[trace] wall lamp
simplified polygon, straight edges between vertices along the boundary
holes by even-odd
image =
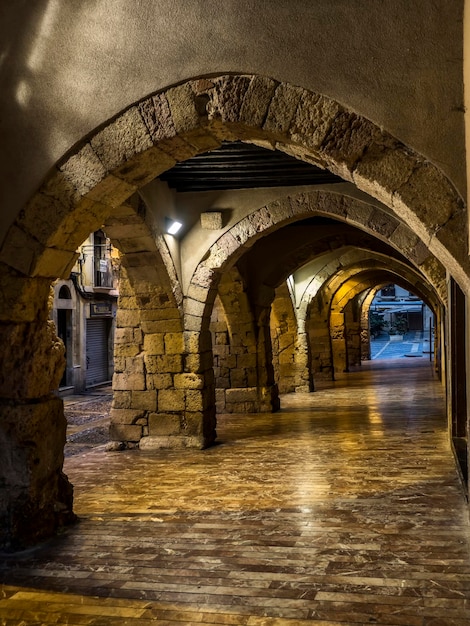
[[[168,234],[175,235],[179,232],[183,225],[181,222],[169,218],[165,218],[165,223],[166,231]]]

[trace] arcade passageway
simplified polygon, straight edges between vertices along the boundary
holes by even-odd
[[[109,452],[99,449],[66,459],[65,470],[75,487],[75,510],[81,522],[39,547],[1,560],[0,623],[5,624],[139,624],[236,624],[272,626],[303,623],[360,625],[368,623],[412,626],[465,625],[470,621],[470,554],[467,504],[449,443],[442,385],[427,360],[411,359],[391,369],[391,362],[371,361],[334,381],[321,382],[316,392],[284,395],[280,412],[220,415],[218,422],[218,445],[205,449]]]

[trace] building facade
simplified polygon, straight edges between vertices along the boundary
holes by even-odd
[[[51,314],[57,330],[57,334],[64,344],[66,365],[58,387],[62,395],[71,392],[82,392],[96,385],[111,382],[114,370],[113,353],[115,321],[117,309],[119,262],[109,240],[101,230],[90,235],[78,249],[79,255],[68,279],[58,280],[54,286],[54,300]]]

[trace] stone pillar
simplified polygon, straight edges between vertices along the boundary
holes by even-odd
[[[220,302],[215,306],[224,311],[214,312],[211,324],[217,379],[221,386],[217,388],[217,411],[229,413],[248,413],[277,410],[279,404],[277,386],[274,381],[269,321],[270,306],[264,309],[263,320],[260,327],[255,327],[254,316],[245,290],[243,279],[234,267],[231,272],[227,273],[220,282],[218,288]],[[225,317],[225,324],[222,323],[221,317]]]
[[[308,340],[308,336],[305,330],[305,320],[298,320],[298,331],[296,339],[294,355],[295,381],[295,392],[310,392],[314,390],[314,381],[312,373],[310,348]]]
[[[361,324],[356,299],[352,299],[346,306],[344,311],[346,339],[347,343],[347,355],[348,361],[347,368],[361,364]]]
[[[264,311],[258,318],[258,326],[257,349],[258,360],[257,364],[258,382],[258,393],[259,411],[277,411],[280,407],[279,394],[278,387],[274,379],[274,371],[272,359],[271,333],[269,324],[270,312],[270,308]]]
[[[153,283],[136,280],[132,285],[123,271],[121,279],[119,306],[115,339],[115,373],[113,379],[114,398],[111,413],[110,436],[117,448],[138,446],[142,449],[193,447],[203,448],[212,443],[215,438],[214,384],[210,332],[183,332],[182,314],[166,292]],[[189,307],[188,318],[194,317],[195,303]]]
[[[310,347],[311,357],[311,371],[314,379],[323,380],[334,380],[334,373],[332,355],[332,349],[328,321],[328,311],[324,310],[316,311],[311,305],[310,314],[310,318],[308,321],[308,339]]]
[[[365,304],[361,309],[361,319],[360,323],[361,329],[360,331],[361,335],[361,360],[371,360],[370,332],[369,325],[369,306]]]
[[[345,330],[344,313],[332,309],[330,313],[330,332],[334,373],[342,373],[348,371],[348,359],[347,344]]]
[[[4,283],[1,295],[7,300],[11,296],[12,308],[1,310],[0,340],[3,346],[2,361],[0,365],[0,445],[3,460],[0,464],[0,549],[22,548],[50,536],[61,526],[75,519],[72,509],[73,489],[63,472],[63,452],[66,436],[66,424],[62,401],[52,393],[58,386],[65,365],[63,344],[56,336],[54,324],[48,318],[47,296],[49,292],[49,281],[42,279],[24,279],[18,275],[13,277],[11,294]],[[16,323],[5,319],[8,313],[17,317]],[[16,306],[24,298],[22,307]]]

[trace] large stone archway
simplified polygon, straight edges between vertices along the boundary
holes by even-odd
[[[2,338],[0,377],[2,445],[12,454],[3,468],[0,515],[1,527],[5,529],[1,544],[27,543],[51,532],[65,519],[72,517],[70,488],[62,473],[61,449],[65,439],[61,402],[53,397],[63,366],[62,349],[47,318],[50,281],[67,277],[75,259],[75,250],[88,234],[119,214],[120,208],[137,190],[177,162],[218,146],[224,141],[238,140],[261,143],[329,169],[384,203],[398,219],[392,234],[398,239],[404,222],[454,277],[464,291],[469,292],[470,275],[466,241],[466,213],[459,195],[440,170],[367,120],[327,97],[270,78],[250,75],[228,75],[189,81],[135,103],[84,141],[61,160],[12,225],[0,251],[0,315]],[[212,356],[208,336],[209,310],[215,295],[214,275],[235,252],[249,244],[256,234],[279,226],[284,219],[295,221],[304,210],[303,202],[293,199],[286,208],[274,205],[259,210],[225,234],[211,247],[207,261],[199,264],[184,295],[182,374],[192,393],[183,392],[182,412],[193,417],[199,439],[210,441],[214,436]],[[32,533],[20,520],[26,514],[46,521]],[[50,462],[42,446],[51,431],[57,434]],[[12,367],[11,346],[27,346],[16,358],[17,368]],[[163,215],[155,215],[154,237]],[[41,492],[31,486],[40,480]],[[16,451],[27,441],[20,455]]]
[[[312,358],[312,366],[313,376],[319,378],[334,379],[336,374],[348,371],[350,364],[357,364],[348,356],[348,330],[345,318],[348,305],[357,297],[374,289],[378,284],[394,282],[401,284],[418,295],[438,314],[442,305],[436,290],[428,287],[414,272],[402,264],[396,262],[392,263],[383,259],[372,260],[366,256],[360,264],[356,258],[352,264],[333,273],[315,293],[310,293],[305,300],[307,315],[306,325]],[[356,322],[349,330],[357,335],[357,358],[360,358],[360,349],[361,317],[358,310]]]

